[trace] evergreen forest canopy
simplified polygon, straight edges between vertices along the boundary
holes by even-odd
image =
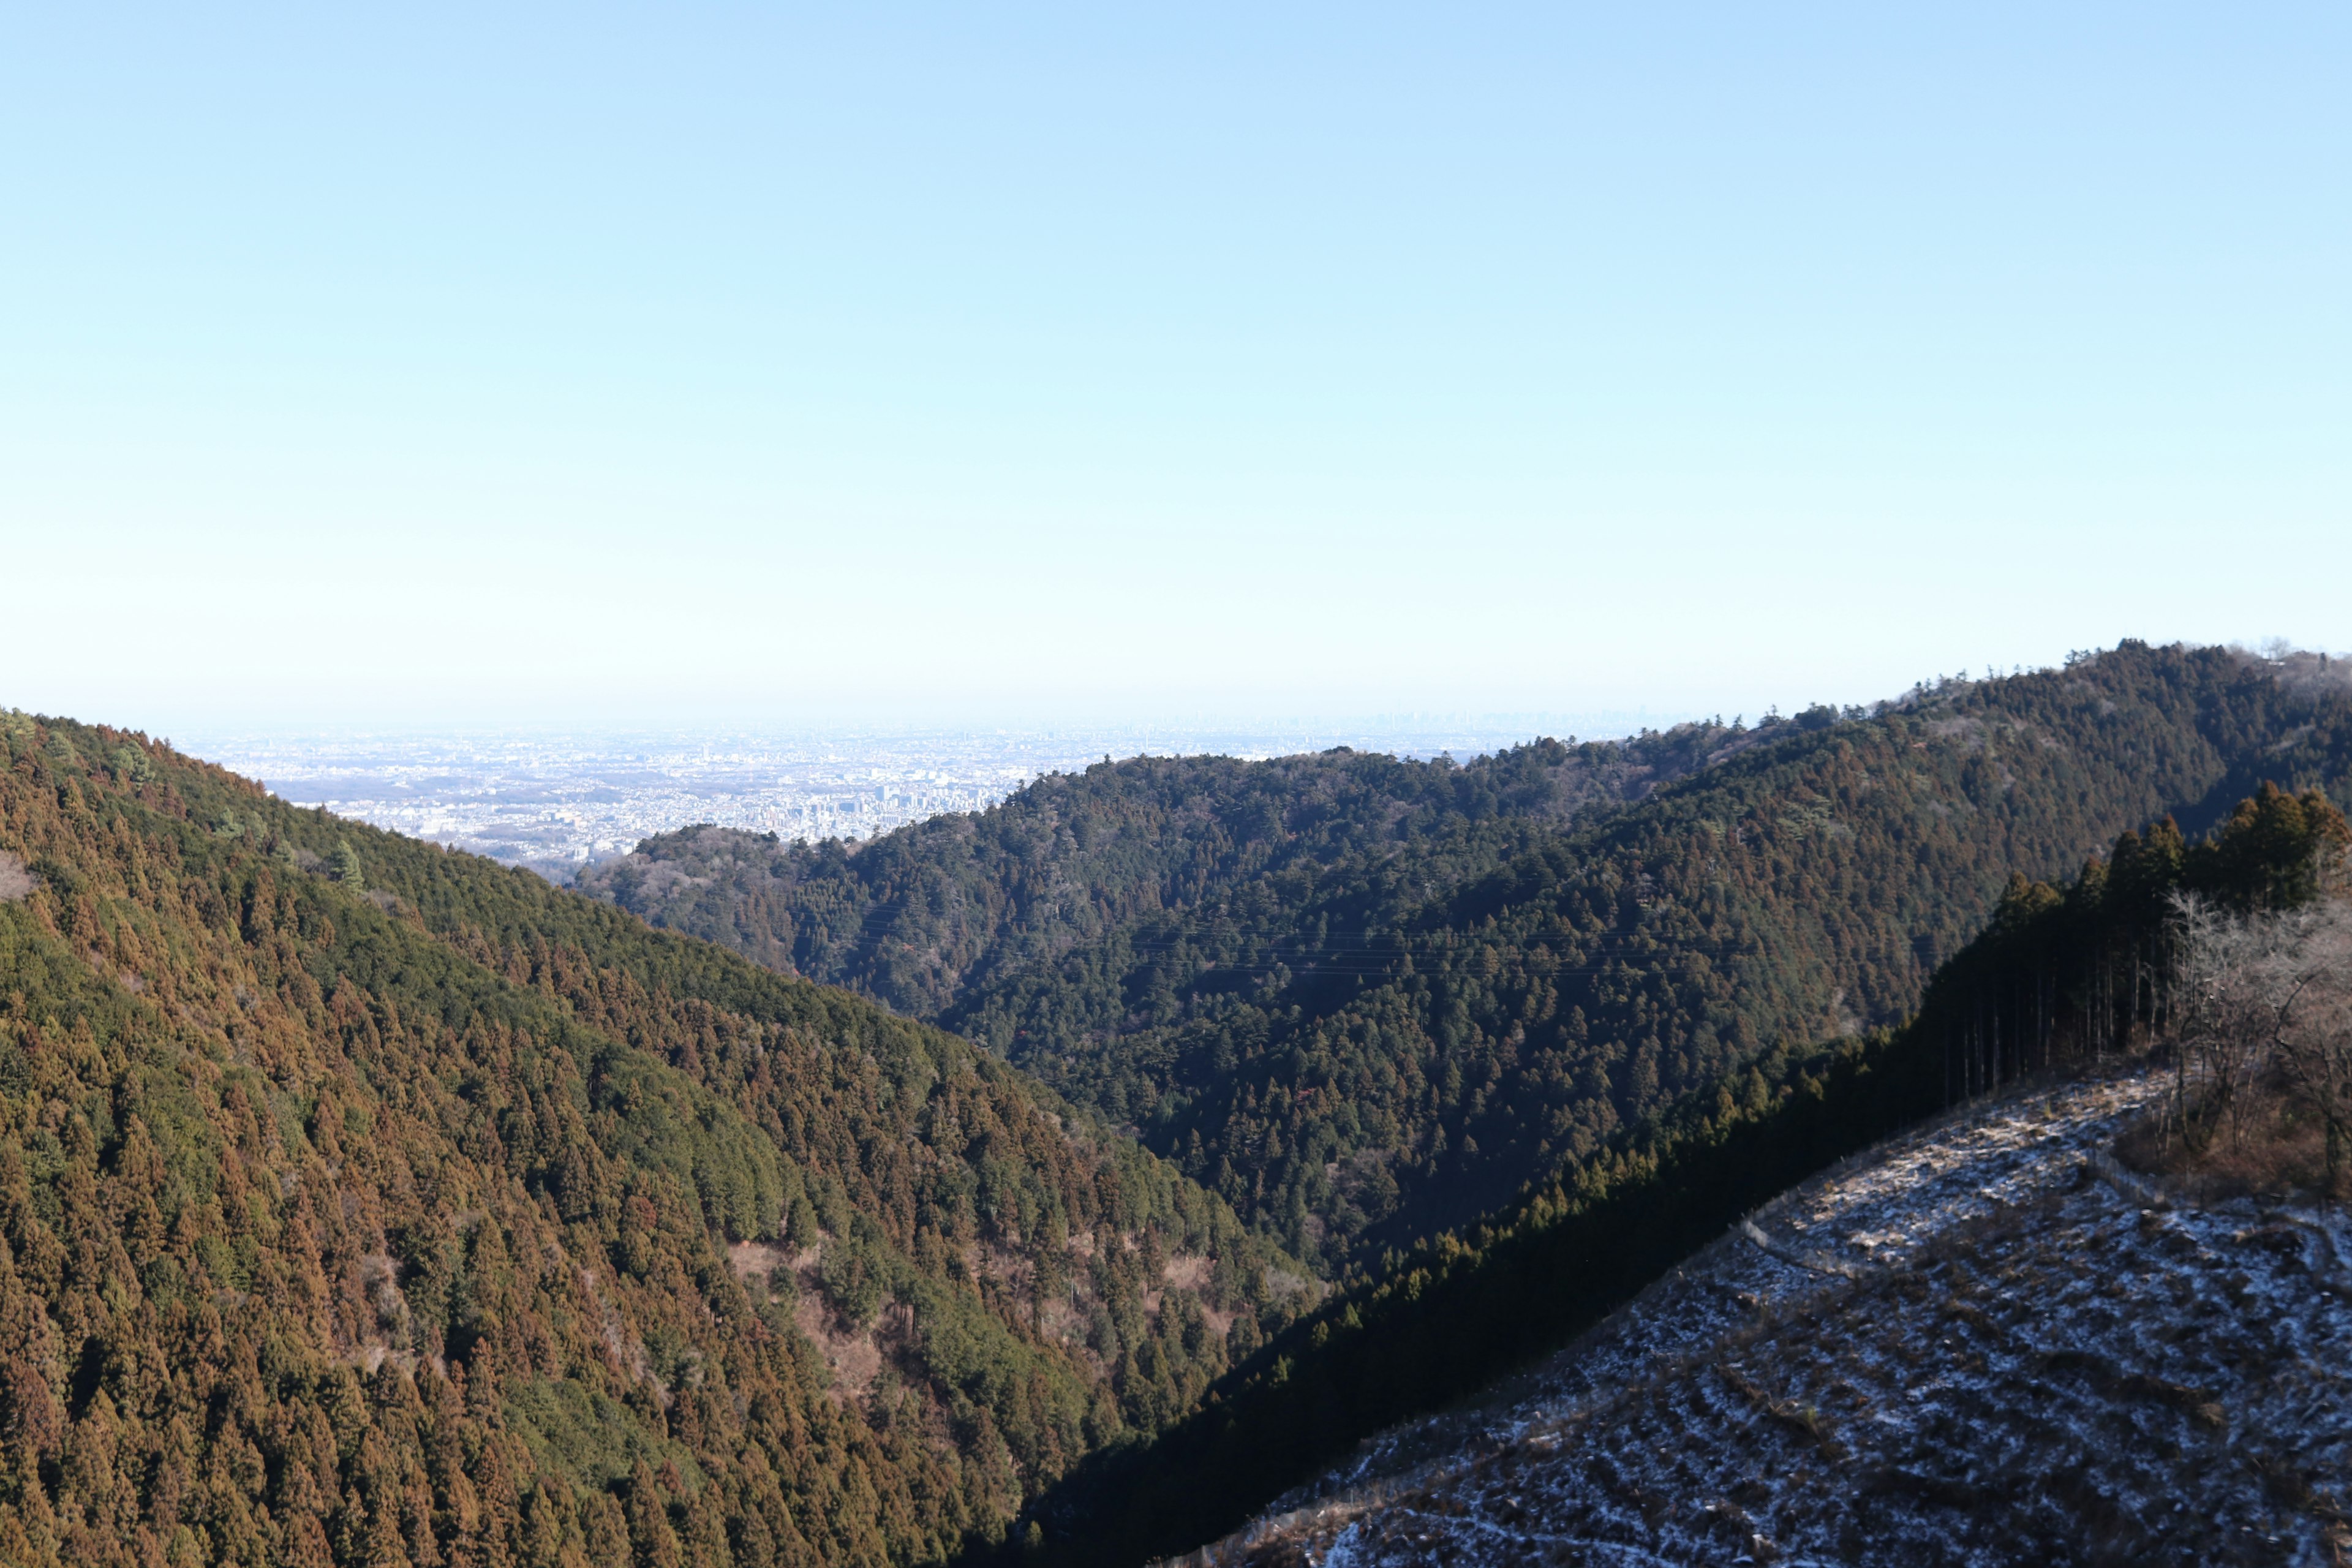
[[[642,1568],[1016,1558],[1108,1563],[1198,1543],[1380,1424],[1463,1394],[1592,1320],[1765,1195],[1926,1113],[2069,1055],[2127,1047],[2167,1010],[2165,900],[2183,892],[2242,910],[2292,906],[2343,827],[2352,689],[2325,662],[2130,644],[2055,672],[1922,689],[1877,709],[1580,746],[1544,742],[1463,767],[1339,752],[1269,763],[1145,758],[1041,782],[1001,807],[851,846],[788,847],[702,828],[651,842],[595,881],[620,910],[492,864],[271,801],[255,785],[131,733],[0,712],[0,1561]]]
[[[0,1560],[20,1564],[412,1563],[463,1568],[937,1563],[1000,1535],[1024,1501],[1103,1444],[1165,1426],[1311,1300],[1307,1275],[1178,1172],[965,1041],[493,865],[268,799],[257,786],[135,734],[0,712]]]
[[[2342,1194],[2352,1107],[2352,1050],[2341,1028],[2352,921],[2346,875],[2352,834],[2341,811],[2315,787],[2293,795],[2265,782],[2197,845],[2168,816],[2124,835],[2062,887],[2012,876],[1991,925],[1935,973],[1920,1012],[1901,1026],[1773,1052],[1744,1074],[1684,1098],[1572,1173],[1339,1291],[1222,1382],[1195,1416],[1157,1436],[1102,1451],[1037,1504],[1049,1563],[1129,1563],[1218,1538],[1384,1426],[1462,1399],[1599,1321],[1757,1205],[1810,1174],[1959,1101],[2032,1073],[2170,1053],[2181,1091],[2136,1140],[2210,1152],[2256,1119],[2274,1144],[2325,1147],[2266,1167],[2321,1200]],[[2318,1030],[2289,1016],[2296,996],[2317,1001]]]
[[[1221,758],[1135,759],[1041,780],[989,812],[934,818],[860,846],[793,844],[705,826],[655,838],[583,878],[582,888],[667,927],[730,945],[768,965],[848,986],[979,1042],[1137,1134],[1292,1251],[1330,1271],[1366,1268],[1583,1167],[1621,1134],[1787,1050],[1897,1023],[1919,1005],[1930,973],[1985,925],[2011,879],[2059,878],[2122,832],[2168,815],[2200,833],[2266,779],[2346,797],[2352,785],[2352,683],[2326,659],[2128,643],[2053,671],[1923,688],[1867,710],[1822,708],[1751,730],[1705,723],[1612,743],[1537,742],[1461,766],[1339,752],[1255,763]]]

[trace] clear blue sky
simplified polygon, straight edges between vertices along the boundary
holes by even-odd
[[[2352,8],[2334,6],[1193,6],[1140,7],[20,7],[0,46],[0,701],[162,729],[218,721],[1351,713],[1407,709],[1741,710],[1879,695],[1939,671],[2044,661],[2124,636],[2352,643]]]

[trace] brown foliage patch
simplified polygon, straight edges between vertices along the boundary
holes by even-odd
[[[2123,1132],[2115,1144],[2116,1158],[2134,1171],[2164,1178],[2197,1200],[2211,1202],[2243,1196],[2280,1199],[2352,1196],[2352,1164],[2339,1169],[2330,1191],[2325,1126],[2279,1084],[2267,1079],[2257,1083],[2236,1108],[2235,1128],[2195,1148],[2181,1137],[2169,1110],[2152,1111]]]

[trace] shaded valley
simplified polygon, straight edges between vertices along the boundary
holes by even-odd
[[[1136,1133],[1289,1249],[1330,1269],[1362,1268],[1575,1167],[1675,1100],[1786,1047],[1896,1023],[1916,1006],[1930,972],[1982,926],[2011,875],[2058,877],[2126,830],[2171,812],[2194,834],[2265,778],[2343,791],[2352,766],[2352,693],[2340,665],[2271,664],[2234,651],[2126,646],[2058,670],[1919,690],[1869,710],[1821,709],[1751,730],[1700,725],[1612,744],[1536,743],[1463,766],[1336,752],[1253,764],[1224,759],[1137,759],[1043,780],[991,812],[940,818],[862,845],[791,845],[706,828],[655,838],[583,884],[655,922],[731,945],[763,963],[851,987],[982,1043]]]

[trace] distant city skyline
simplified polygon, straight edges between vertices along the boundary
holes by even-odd
[[[1094,727],[778,731],[747,727],[621,731],[549,728],[484,731],[281,729],[205,731],[171,738],[176,746],[257,780],[285,800],[533,868],[562,881],[588,863],[625,853],[646,837],[704,822],[794,840],[865,839],[943,813],[984,810],[1043,774],[1141,754],[1227,754],[1255,759],[1345,745],[1426,758],[1447,752],[1462,761],[1546,734],[1604,737],[1537,723],[1324,724],[1247,728]]]
[[[370,737],[531,743],[551,739],[594,737],[601,744],[669,749],[692,742],[727,738],[819,742],[837,739],[1069,735],[1118,740],[1144,749],[1160,742],[1184,746],[1202,740],[1298,738],[1302,744],[1326,735],[1402,740],[1416,746],[1426,737],[1446,735],[1612,739],[1708,715],[1643,708],[1601,710],[1409,710],[1390,712],[1209,713],[1145,715],[1113,721],[1084,711],[1062,716],[1005,715],[957,722],[901,721],[884,715],[866,721],[797,721],[740,715],[728,719],[671,721],[525,719],[509,721],[327,721],[301,719],[194,722],[169,739],[211,744],[318,740],[336,742]]]

